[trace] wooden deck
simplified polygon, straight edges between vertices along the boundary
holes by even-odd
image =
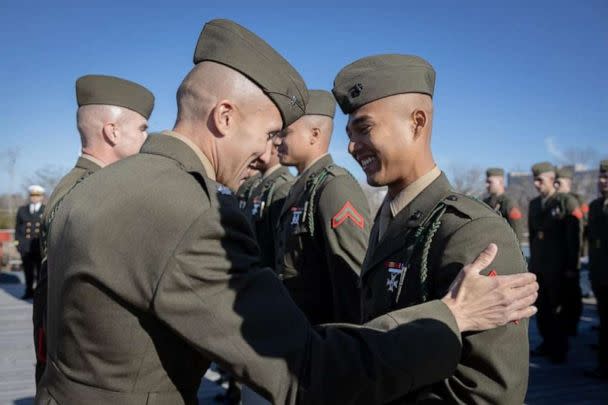
[[[31,302],[18,299],[23,293],[22,274],[1,272],[0,280],[0,405],[32,405],[35,391],[34,386],[34,352],[32,338],[31,312],[32,308]],[[530,383],[526,403],[531,405],[544,404],[608,404],[608,383],[591,380],[583,376],[583,370],[591,368],[595,365],[595,353],[589,346],[597,340],[597,332],[592,329],[592,325],[597,325],[597,313],[593,301],[587,300],[581,324],[579,336],[571,339],[571,349],[568,364],[555,366],[542,359],[532,359],[530,366]],[[199,400],[201,404],[213,404],[215,395],[222,392],[222,388],[209,380],[218,378],[215,372],[208,372],[199,391]],[[535,326],[535,322],[531,322],[530,338],[532,348],[540,342]]]

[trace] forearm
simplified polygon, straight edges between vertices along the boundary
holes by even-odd
[[[314,336],[310,349],[310,362],[305,370],[300,383],[302,403],[327,404],[383,404],[404,396],[421,387],[440,381],[453,373],[459,361],[461,347],[460,334],[454,318],[448,307],[440,301],[432,301],[427,303],[392,312],[375,319],[361,327],[342,325],[338,328],[326,325],[318,329],[319,333]]]

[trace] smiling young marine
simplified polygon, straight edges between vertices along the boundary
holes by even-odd
[[[388,193],[376,217],[371,233],[369,247],[361,272],[362,292],[362,322],[393,310],[425,302],[444,294],[462,267],[472,258],[469,252],[473,252],[493,242],[499,246],[499,254],[485,274],[490,276],[526,272],[526,266],[515,235],[504,220],[485,204],[454,191],[446,177],[436,165],[431,150],[435,72],[432,66],[420,57],[405,55],[378,55],[360,59],[342,69],[335,78],[333,92],[343,112],[349,115],[346,130],[350,140],[348,150],[364,170],[369,184],[373,186],[388,186]],[[464,345],[459,366],[453,375],[439,383],[426,387],[398,400],[402,402],[436,401],[469,404],[476,403],[521,404],[525,396],[528,379],[528,352],[527,321],[480,333],[463,335]]]

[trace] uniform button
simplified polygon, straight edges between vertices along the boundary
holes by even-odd
[[[419,211],[414,212],[411,216],[410,219],[414,220],[418,220],[422,217],[422,213]]]
[[[447,200],[452,201],[457,201],[458,199],[459,198],[455,195],[451,195],[447,197]]]

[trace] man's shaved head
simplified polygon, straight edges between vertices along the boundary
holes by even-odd
[[[327,153],[329,146],[333,129],[333,118],[323,115],[304,115],[284,130],[275,139],[275,144],[278,148],[280,163],[287,166],[295,166],[300,173],[313,161],[320,156]]]
[[[117,122],[120,117],[127,109],[111,105],[86,105],[81,107],[77,111],[77,127],[79,131],[83,148],[90,147],[104,141],[101,135],[102,128],[105,124]]]
[[[425,94],[415,93],[408,93],[404,94],[400,94],[387,98],[386,103],[387,108],[402,119],[405,125],[407,125],[412,128],[415,123],[413,115],[416,111],[421,111],[425,113],[427,117],[428,123],[424,128],[422,135],[429,141],[432,129],[433,105],[431,97]]]
[[[282,119],[278,109],[268,96],[254,83],[238,71],[218,63],[206,61],[198,64],[188,73],[177,91],[178,114],[175,126],[175,131],[191,139],[204,153],[214,167],[216,179],[235,190],[245,174],[247,166],[264,153],[268,139],[272,134],[278,132],[282,126]]]
[[[215,62],[200,62],[186,76],[178,89],[176,97],[178,109],[177,122],[188,122],[205,121],[211,110],[221,99],[237,100],[242,107],[260,106],[273,104],[257,85],[236,70]]]
[[[315,128],[319,130],[319,147],[324,153],[328,150],[330,143],[333,130],[333,118],[327,116],[321,115],[306,115],[301,118],[307,127],[309,131],[313,131]]]
[[[127,108],[111,105],[102,105],[93,104],[81,106],[77,111],[77,126],[80,134],[83,152],[95,157],[106,165],[138,152],[147,136],[147,119],[140,114]]]

